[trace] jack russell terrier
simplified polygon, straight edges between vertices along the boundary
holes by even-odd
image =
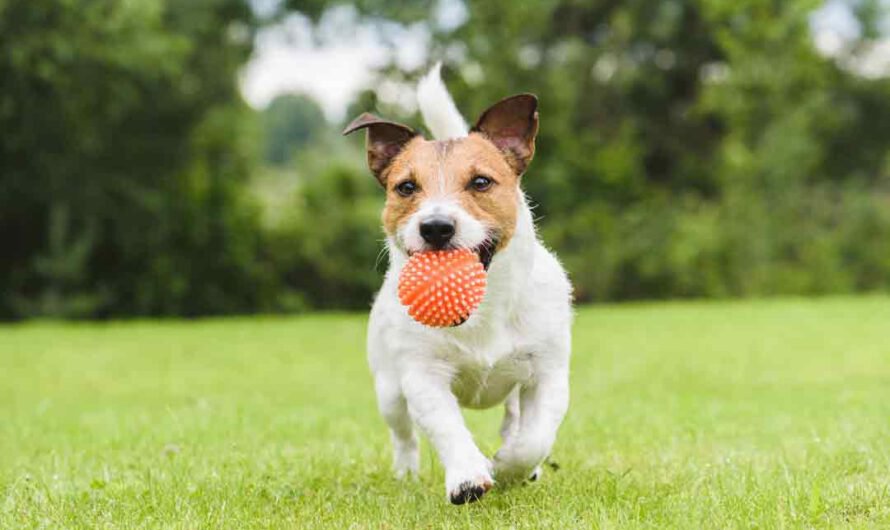
[[[529,93],[509,97],[489,107],[469,130],[441,79],[438,64],[420,81],[417,91],[420,110],[435,140],[427,140],[411,128],[364,113],[345,128],[344,135],[365,128],[368,166],[387,193],[382,219],[391,264],[371,310],[367,343],[369,363],[375,382],[378,406],[391,432],[395,473],[399,478],[418,474],[420,460],[415,425],[427,436],[444,466],[446,495],[454,505],[476,501],[498,481],[539,478],[568,406],[572,311],[570,281],[555,256],[538,241],[530,209],[519,183],[533,157],[538,126],[537,98]],[[399,273],[413,252],[453,248],[473,248],[488,271],[487,291],[479,308],[462,324],[445,328],[426,327],[413,320],[397,296]],[[503,403],[506,408],[500,432],[503,443],[491,461],[480,451],[462,418],[461,407],[484,409]]]

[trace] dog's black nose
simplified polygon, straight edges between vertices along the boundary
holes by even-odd
[[[423,221],[420,225],[420,233],[423,239],[432,246],[437,249],[441,249],[451,240],[455,233],[455,224],[450,218],[442,216],[434,216]]]

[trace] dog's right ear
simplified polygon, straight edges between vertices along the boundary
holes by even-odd
[[[416,137],[418,133],[409,127],[401,124],[383,119],[369,113],[363,113],[349,124],[343,131],[344,136],[361,129],[367,129],[366,143],[367,157],[369,168],[380,183],[384,184],[384,172],[395,157],[399,154],[406,144]]]

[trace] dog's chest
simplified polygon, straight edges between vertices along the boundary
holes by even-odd
[[[523,342],[517,332],[504,325],[488,332],[487,336],[477,337],[472,341],[457,344],[449,359],[455,370],[455,375],[452,381],[452,390],[462,406],[473,408],[487,408],[503,400],[506,396],[518,383],[526,381],[532,376],[532,366],[529,353],[524,351]]]

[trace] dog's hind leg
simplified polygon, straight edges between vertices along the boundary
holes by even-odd
[[[520,423],[520,416],[521,412],[520,405],[520,387],[516,386],[510,393],[506,399],[504,405],[505,410],[504,415],[500,429],[500,434],[502,441],[502,446],[506,446],[510,445],[518,434]],[[541,478],[543,470],[541,465],[537,465],[531,472],[527,478],[531,481],[535,481]]]
[[[378,373],[375,377],[375,386],[379,409],[389,428],[393,450],[393,468],[397,479],[412,476],[416,477],[419,471],[420,462],[418,441],[409,415],[405,398],[402,394],[397,379]]]
[[[500,429],[500,434],[503,445],[507,445],[514,436],[518,433],[520,417],[520,408],[519,387],[517,386],[510,392],[505,401],[504,406],[504,415]]]
[[[522,387],[519,394],[520,408],[520,418],[518,432],[507,441],[494,457],[495,475],[499,480],[538,478],[541,474],[540,465],[548,456],[555,440],[557,431],[568,406],[568,363],[562,365],[550,366],[548,370],[539,370],[539,375],[533,383]]]

